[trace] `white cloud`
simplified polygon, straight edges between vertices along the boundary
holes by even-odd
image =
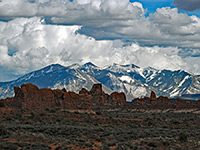
[[[100,0],[97,6],[92,4],[93,1],[89,1],[85,4],[81,5],[74,5],[74,8],[67,12],[65,17],[53,17],[52,20],[54,23],[61,24],[75,24],[82,25],[83,27],[80,32],[89,36],[91,36],[97,39],[119,39],[123,40],[136,41],[141,44],[148,45],[160,45],[180,47],[200,48],[199,42],[196,40],[200,38],[200,19],[196,16],[189,16],[183,13],[179,13],[177,8],[168,8],[170,7],[158,8],[154,14],[150,14],[150,17],[144,17],[145,11],[141,3],[136,2],[131,4],[128,0],[120,3],[117,3],[113,0],[106,1]]]
[[[0,3],[0,16],[8,17],[19,16],[32,16],[36,14],[37,9],[37,5],[32,3],[32,4],[30,3],[26,0],[2,0]]]
[[[0,17],[12,19],[10,22],[0,22],[0,70],[13,71],[12,78],[16,74],[23,74],[28,72],[45,66],[54,63],[60,63],[64,65],[68,65],[74,63],[83,63],[91,61],[101,66],[114,63],[118,63],[122,64],[133,63],[142,67],[151,66],[160,69],[178,69],[180,68],[199,73],[200,67],[199,55],[200,51],[200,18],[181,13],[175,8],[160,8],[153,14],[145,18],[145,10],[140,2],[131,3],[127,0],[74,0],[72,3],[66,0],[3,0],[0,3]],[[55,24],[50,24],[48,26],[42,18],[47,18]],[[128,40],[133,43],[128,46],[123,46],[123,42]],[[186,48],[190,49],[190,52],[185,49]],[[5,78],[0,76],[0,80]],[[66,26],[56,24],[65,24]],[[115,41],[109,40],[114,39]]]
[[[156,12],[149,17],[145,17],[145,11],[141,3],[137,2],[131,3],[127,0],[75,0],[71,2],[67,0],[11,0],[3,0],[0,3],[0,14],[4,19],[7,17],[31,17],[36,16],[41,17],[48,18],[48,22],[58,24],[75,25],[79,25],[83,26],[80,32],[96,39],[116,39],[127,40],[135,42],[138,42],[143,45],[159,45],[183,47],[196,48],[200,49],[200,45],[197,39],[200,39],[200,19],[196,16],[188,16],[187,14],[179,13],[177,8],[158,8]]]
[[[123,46],[123,42],[119,41],[104,40],[98,41],[93,38],[77,33],[81,26],[68,26],[48,25],[44,24],[41,18],[33,17],[35,18],[22,18],[13,20],[7,23],[3,22],[0,22],[0,57],[1,55],[0,64],[0,68],[4,68],[5,72],[9,70],[13,71],[12,77],[17,74],[23,74],[53,63],[59,63],[66,66],[75,63],[80,63],[82,64],[90,61],[100,66],[116,63],[123,64],[133,63],[143,67],[151,66],[160,69],[186,69],[192,72],[191,68],[197,71],[200,69],[200,63],[196,58],[188,57],[189,56],[183,57],[179,56],[181,49],[174,47],[167,47],[165,48],[156,46],[152,47],[143,47],[138,44],[132,44],[127,46]],[[198,55],[198,50],[192,53]],[[196,64],[191,60],[197,60]]]

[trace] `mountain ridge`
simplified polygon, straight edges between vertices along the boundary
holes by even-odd
[[[82,87],[87,89],[91,88],[93,84],[98,83],[102,83],[104,92],[110,93],[114,91],[120,92],[124,92],[126,95],[128,100],[130,101],[135,98],[149,95],[151,91],[155,91],[158,95],[162,95],[172,97],[180,96],[184,94],[200,94],[200,77],[182,70],[178,70],[174,71],[170,70],[158,70],[151,67],[141,68],[136,65],[132,64],[123,65],[117,64],[110,65],[102,68],[90,62],[89,62],[82,65],[76,64],[71,65],[66,67],[59,64],[54,64],[50,65],[38,70],[29,73],[15,80],[8,82],[0,82],[0,98],[10,97],[14,95],[13,88],[15,86],[19,86],[26,83],[32,83],[36,85],[40,88],[45,88],[60,89],[65,88],[69,91],[79,92]]]

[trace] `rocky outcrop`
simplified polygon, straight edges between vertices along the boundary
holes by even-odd
[[[125,103],[126,105],[126,97],[124,93],[123,92],[119,93],[115,92],[110,95],[110,100],[112,101],[109,102],[110,104],[120,106],[118,105],[123,106]]]
[[[156,95],[154,91],[151,91],[150,99],[150,103],[156,103],[157,100]]]
[[[82,88],[80,92],[79,90],[79,94],[85,94],[90,95],[89,91],[84,88]]]
[[[24,108],[30,109],[37,108],[43,109],[44,108],[54,108],[71,109],[75,109],[79,108],[84,109],[89,109],[96,106],[105,106],[109,105],[120,106],[126,105],[126,98],[124,93],[119,93],[115,92],[110,95],[107,94],[103,92],[101,84],[97,84],[93,85],[92,89],[89,91],[83,88],[79,93],[79,94],[72,92],[68,92],[64,89],[60,90],[58,89],[54,90],[46,88],[44,89],[40,89],[36,86],[30,83],[28,84],[23,84],[20,89],[20,87],[14,87],[15,96],[8,101],[5,101],[5,105],[9,107]]]
[[[136,104],[139,105],[144,105],[145,103],[144,98],[137,98]]]
[[[159,96],[157,99],[157,103],[160,104],[164,105],[168,104],[172,104],[173,102],[167,97],[163,96]]]
[[[179,96],[177,99],[177,103],[183,104],[184,102],[183,101]]]
[[[102,89],[102,84],[94,84],[91,90],[89,91],[91,92],[89,92],[92,97],[92,104],[95,105],[101,106],[105,104],[108,105],[109,105],[109,95],[103,92]]]
[[[138,98],[137,99],[136,106],[141,107],[160,108],[158,109],[173,108],[196,108],[200,106],[200,99],[197,103],[193,103],[189,101],[185,102],[179,97],[175,100],[178,102],[173,102],[172,100],[167,97],[163,96],[159,96],[157,99],[155,92],[152,91],[150,97]]]

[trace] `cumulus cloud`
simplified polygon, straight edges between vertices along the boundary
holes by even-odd
[[[0,3],[0,16],[4,18],[27,17],[31,17],[36,16],[45,18],[49,24],[72,25],[79,25],[83,27],[78,32],[99,40],[112,39],[120,39],[126,41],[138,42],[142,45],[150,46],[155,45],[161,45],[170,46],[200,48],[200,44],[196,40],[200,38],[200,19],[196,16],[188,16],[187,14],[179,13],[177,8],[158,8],[156,12],[149,17],[145,17],[145,10],[140,2],[136,2],[132,3],[127,0],[73,0],[73,2],[66,0],[3,0]]]
[[[36,17],[32,18],[21,18],[15,19],[6,23],[4,22],[0,22],[0,68],[4,72],[12,72],[9,77],[14,77],[17,75],[21,75],[26,73],[53,63],[59,63],[66,66],[74,63],[78,63],[82,64],[90,61],[102,67],[105,65],[116,63],[125,64],[133,63],[143,67],[151,66],[160,69],[186,69],[190,71],[190,67],[196,70],[200,69],[200,62],[193,63],[192,61],[197,58],[187,57],[182,57],[179,55],[180,49],[176,47],[160,47],[156,46],[152,47],[145,47],[135,43],[125,46],[123,42],[119,41],[104,40],[98,41],[91,37],[77,33],[77,31],[82,27],[78,26],[68,26],[48,25],[44,24],[43,19]],[[3,80],[4,78],[0,76],[0,80]],[[192,64],[195,67],[191,67]]]
[[[198,0],[174,0],[174,3],[178,8],[183,10],[190,11],[200,10],[200,1]]]
[[[118,0],[88,0],[86,1],[74,0],[72,4],[74,8],[69,8],[65,16],[63,16],[57,17],[59,16],[52,17],[51,21],[54,23],[61,24],[75,24],[87,26],[100,27],[105,27],[110,26],[110,20],[112,23],[118,24],[125,21],[130,20],[136,19],[142,15],[144,11],[142,6],[136,5],[135,5],[129,2],[129,0],[122,0],[124,1]]]
[[[78,21],[75,19],[82,17],[90,19],[88,20],[94,19],[98,16],[104,19],[112,17],[115,18],[119,18],[124,19],[129,18],[133,18],[137,15],[139,15],[144,12],[142,5],[139,3],[135,4],[130,3],[129,0],[122,0],[124,1],[116,0],[73,0],[73,3],[68,0],[12,0],[6,1],[8,0],[3,0],[1,1],[0,2],[0,16],[9,17],[20,17],[43,16],[60,17],[64,19],[67,21],[66,17],[67,18],[75,20],[73,21]],[[75,17],[74,19],[72,18]]]
[[[98,40],[107,39],[116,39],[127,40],[137,42],[143,45],[160,45],[170,46],[185,47],[200,48],[200,44],[196,40],[200,38],[200,19],[196,16],[189,16],[183,13],[179,13],[177,8],[168,8],[170,7],[158,8],[154,14],[150,14],[150,17],[144,17],[145,11],[141,4],[137,2],[133,3],[124,0],[124,4],[117,6],[113,3],[103,5],[104,1],[100,0],[101,4],[96,6],[91,3],[91,1],[87,1],[87,3],[81,4],[77,3],[79,9],[75,11],[77,12],[73,17],[74,11],[69,11],[67,14],[68,17],[52,17],[51,21],[56,24],[74,24],[83,25],[79,32],[86,35],[91,36]],[[126,9],[130,7],[132,9]],[[112,2],[112,0],[109,1]]]

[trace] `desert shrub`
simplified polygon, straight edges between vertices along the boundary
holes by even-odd
[[[170,122],[176,125],[179,124],[179,121],[177,120],[173,120]]]
[[[63,146],[61,145],[60,145],[56,147],[55,150],[63,150]]]
[[[5,107],[5,105],[3,101],[0,101],[0,107]]]
[[[33,112],[30,113],[31,116],[28,118],[33,119],[35,117],[35,113]]]
[[[97,110],[96,115],[101,115],[102,114],[99,110],[98,112]]]
[[[56,122],[61,122],[62,120],[62,118],[58,117],[56,120]]]
[[[34,150],[41,150],[39,149],[44,150],[48,150],[52,148],[50,147],[46,144],[40,143],[36,143],[32,144],[32,145],[31,149]]]
[[[23,143],[16,143],[18,147],[22,147],[24,149],[30,149],[31,145],[30,143],[25,143],[21,142]]]
[[[48,112],[52,113],[56,113],[57,110],[53,108],[51,109],[47,109]]]
[[[85,143],[85,146],[88,147],[92,147],[93,145],[93,143]]]
[[[127,148],[129,147],[124,144],[118,144],[117,148],[115,149],[120,150],[129,149]]]
[[[110,146],[115,146],[117,142],[116,140],[109,140],[111,141],[107,141],[106,144],[107,146],[112,147]]]
[[[103,145],[103,149],[106,150],[110,150],[109,146],[105,145]]]
[[[4,146],[4,149],[13,150],[18,150],[18,146],[16,144],[12,143],[8,143],[6,146],[5,148]]]
[[[163,145],[165,146],[169,146],[171,144],[169,142],[165,141],[163,141]]]
[[[5,118],[6,121],[12,121],[12,118],[10,116],[6,115]]]
[[[79,112],[77,111],[75,111],[74,114],[79,114]]]
[[[148,145],[150,147],[157,147],[157,143],[153,142],[149,142]]]
[[[22,116],[22,114],[20,113],[16,113],[16,117],[21,118]]]
[[[8,132],[6,128],[3,124],[0,123],[0,136],[3,136],[8,134]]]
[[[179,135],[179,140],[182,142],[187,142],[188,137],[187,136],[186,134],[182,133]]]

